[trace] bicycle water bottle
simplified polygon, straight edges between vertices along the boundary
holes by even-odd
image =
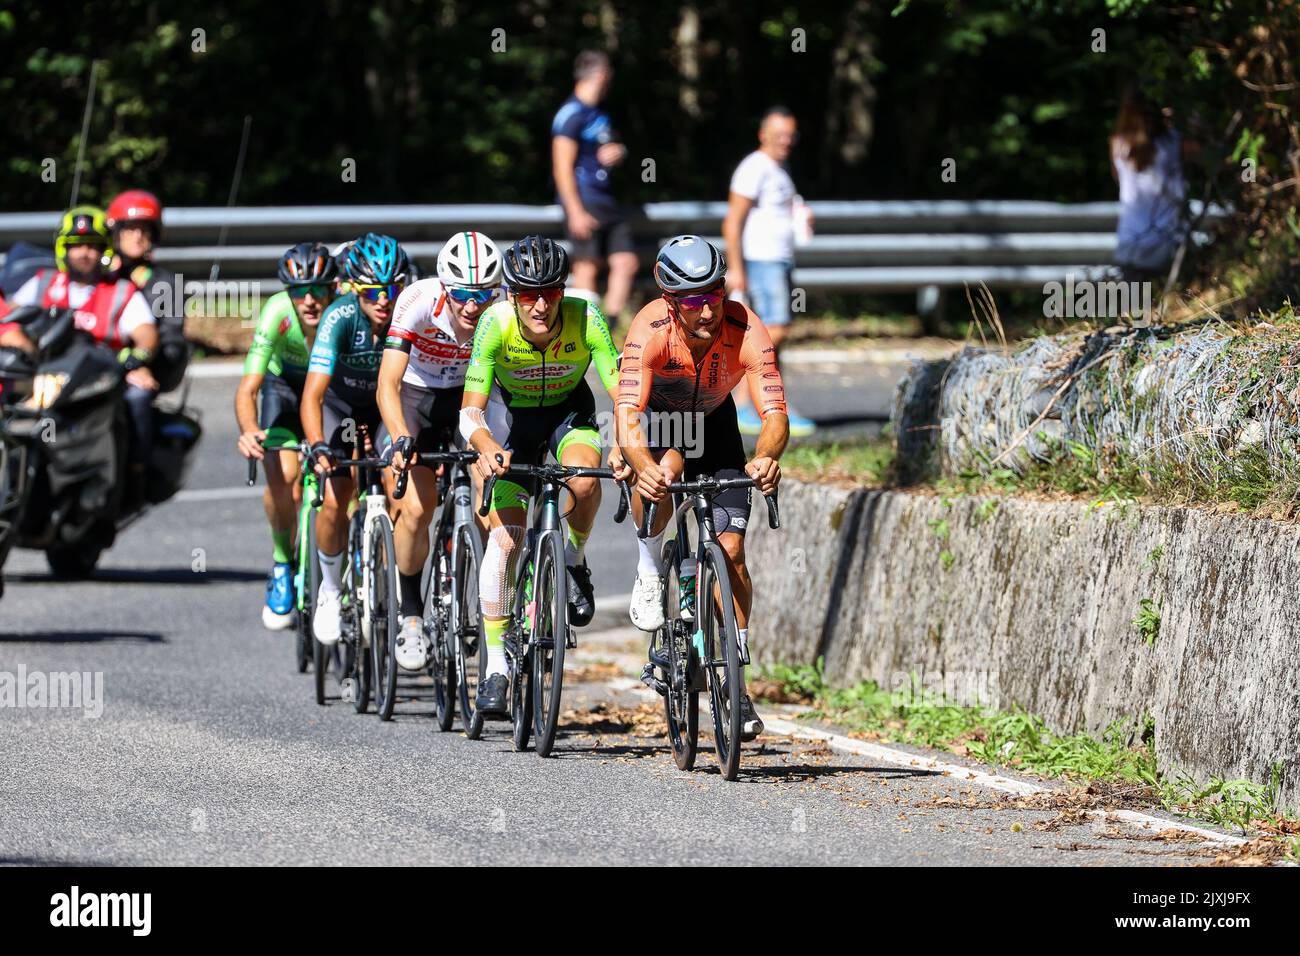
[[[682,619],[688,621],[695,620],[697,560],[693,557],[684,558],[680,566],[679,581],[679,610]]]

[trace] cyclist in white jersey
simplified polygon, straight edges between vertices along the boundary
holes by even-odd
[[[377,399],[384,424],[394,443],[394,464],[400,468],[408,457],[418,466],[420,453],[433,453],[461,443],[457,427],[465,377],[479,316],[494,300],[502,278],[501,255],[490,238],[475,232],[460,232],[450,238],[439,253],[436,278],[420,280],[407,287],[398,298],[390,325],[379,373]],[[438,505],[435,472],[425,467],[412,467],[406,495],[399,501],[394,533],[399,586],[401,626],[395,650],[399,667],[419,672],[427,666],[430,646],[422,627],[424,597],[420,583],[429,548],[429,529]]]

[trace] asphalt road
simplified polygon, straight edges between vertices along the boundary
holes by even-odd
[[[121,538],[91,582],[55,583],[36,552],[12,554],[0,617],[0,672],[102,674],[102,715],[57,708],[0,709],[0,864],[686,863],[879,864],[1166,864],[1205,859],[1196,842],[1166,841],[1114,821],[1070,817],[1053,799],[1019,802],[964,778],[836,752],[823,744],[769,734],[747,748],[740,781],[721,781],[706,750],[693,773],[678,772],[667,749],[656,698],[634,682],[645,645],[613,602],[581,636],[565,702],[573,707],[553,760],[511,751],[507,725],[492,725],[482,742],[437,732],[427,686],[405,681],[395,721],[386,724],[337,700],[318,708],[309,677],[294,672],[290,634],[263,631],[258,618],[270,548],[259,503],[244,487],[245,465],[233,454],[232,378],[196,380],[191,399],[202,411],[206,433],[187,492],[147,516]],[[803,413],[858,431],[883,414],[898,367],[879,369],[859,363],[789,368],[793,389]],[[629,530],[612,525],[608,500],[589,552],[599,595],[628,592],[635,558]]]

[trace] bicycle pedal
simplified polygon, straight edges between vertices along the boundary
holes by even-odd
[[[667,697],[669,688],[667,684],[655,676],[655,665],[648,663],[644,665],[640,680],[643,684],[653,690],[661,697]]]
[[[566,649],[576,649],[577,645],[576,632],[571,626],[567,631],[566,636]]]

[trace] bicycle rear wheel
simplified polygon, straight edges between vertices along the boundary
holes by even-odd
[[[476,528],[462,527],[459,531],[459,544],[455,556],[456,574],[454,584],[455,591],[453,613],[456,624],[453,642],[461,720],[466,737],[473,740],[479,739],[483,729],[483,717],[476,712],[475,705],[480,677],[486,671],[487,656],[486,643],[482,635],[479,596],[479,573],[481,550]]]
[[[698,568],[697,616],[704,635],[704,656],[708,666],[711,711],[713,718],[716,757],[724,779],[731,781],[736,779],[740,765],[742,717],[740,706],[742,687],[737,628],[725,557],[719,545],[711,541],[705,543],[704,559]],[[714,589],[718,591],[717,600],[721,607],[714,606]]]
[[[534,720],[536,735],[535,748],[540,757],[550,756],[556,736],[562,696],[564,665],[568,632],[567,599],[567,571],[558,533],[546,537],[534,582],[535,626],[536,641],[532,648],[532,667],[531,678]]]
[[[457,686],[455,655],[451,647],[451,614],[453,600],[451,565],[451,534],[441,525],[433,545],[428,592],[424,617],[425,630],[432,640],[432,656],[431,675],[434,681],[436,719],[440,731],[448,732],[454,723]]]
[[[660,632],[661,645],[669,666],[665,681],[668,687],[664,702],[669,741],[677,767],[682,770],[692,770],[698,753],[699,691],[692,689],[694,671],[700,664],[694,657],[691,639],[692,623],[680,619],[681,596],[679,578],[678,542],[675,538],[663,543],[663,558],[667,576],[664,589],[664,625]]]
[[[317,511],[305,503],[309,511],[305,522],[300,523],[304,537],[298,545],[299,563],[303,565],[299,598],[299,640],[307,643],[312,650],[314,684],[317,705],[324,705],[326,701],[327,678],[332,650],[315,639],[313,629],[314,613],[321,577],[316,540]],[[336,676],[341,678],[341,674],[336,671]]]
[[[363,592],[357,570],[357,556],[363,552],[363,512],[359,510],[351,516],[344,571],[344,586],[345,605],[341,613],[343,635],[342,640],[349,645],[344,653],[348,666],[345,671],[349,681],[349,694],[356,713],[365,713],[369,705],[372,687],[372,660],[364,635],[364,622]]]
[[[371,648],[371,665],[374,676],[376,713],[382,721],[391,720],[395,703],[398,666],[395,655],[399,611],[396,570],[395,547],[391,522],[386,515],[379,515],[370,525],[367,535],[367,553],[369,564],[369,591],[365,608],[370,624]]]

